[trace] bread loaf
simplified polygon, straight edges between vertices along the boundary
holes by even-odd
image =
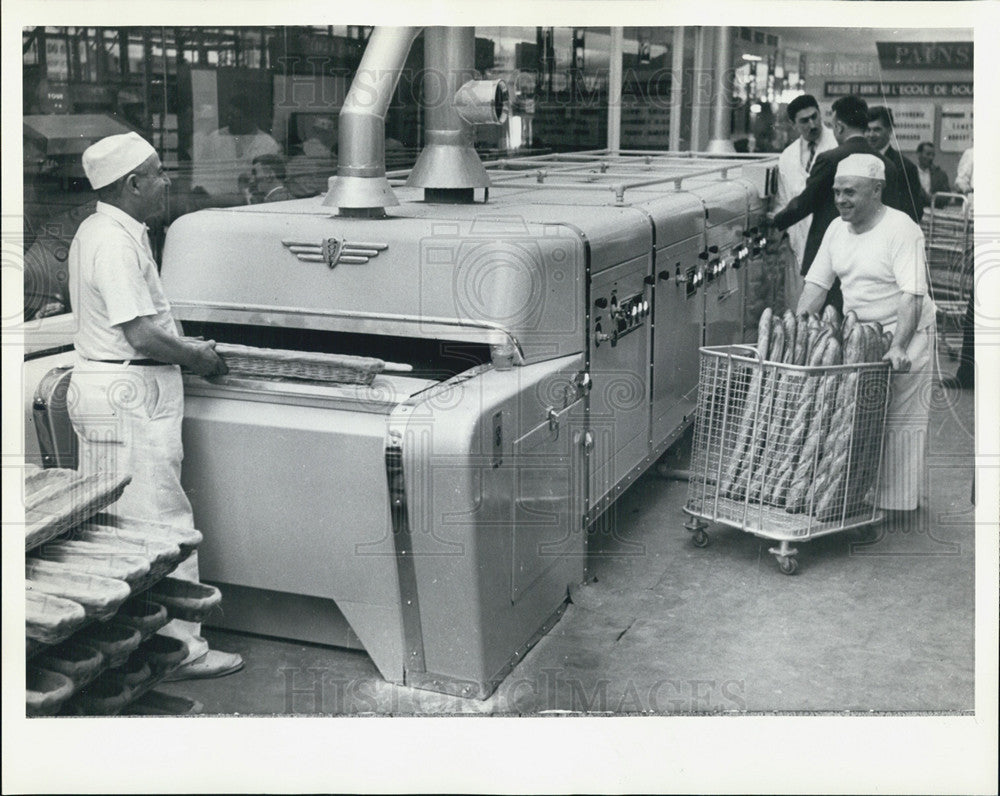
[[[802,366],[806,364],[809,338],[809,323],[807,315],[803,314],[796,319],[795,352],[793,362],[794,365]]]
[[[773,362],[781,362],[784,354],[785,340],[784,326],[780,318],[775,318],[772,322],[770,345],[770,349],[766,360]]]
[[[839,330],[841,326],[841,320],[839,312],[833,306],[828,304],[823,309],[821,317],[823,321],[824,321],[831,325],[835,330]]]
[[[849,337],[858,321],[857,313],[852,310],[845,315],[841,330],[842,334],[842,340],[845,340]]]
[[[821,451],[822,443],[825,437],[835,402],[837,379],[836,374],[824,374],[821,378],[815,401],[815,407],[808,420],[808,431],[801,451],[795,477],[790,488],[786,508],[790,512],[798,512],[804,509],[808,488]],[[831,335],[824,345],[821,362],[822,367],[840,364],[842,356],[840,344]]]
[[[789,309],[783,314],[782,323],[784,335],[785,347],[784,355],[781,361],[787,364],[794,364],[797,341],[797,322],[794,313]]]
[[[739,424],[735,433],[732,451],[723,451],[724,456],[729,455],[728,461],[720,479],[719,488],[721,494],[735,494],[737,480],[747,460],[747,450],[753,429],[753,421],[761,393],[763,374],[763,366],[753,366],[749,384],[745,393],[735,390],[732,399],[734,403],[743,401]],[[761,342],[770,341],[770,326],[768,324],[766,334],[762,325],[759,330]],[[762,361],[767,356],[762,356]]]
[[[721,496],[780,507],[791,513],[809,511],[824,521],[838,518],[846,499],[851,507],[866,492],[874,475],[873,456],[877,459],[877,440],[858,440],[862,433],[855,428],[859,399],[861,377],[876,372],[841,369],[825,372],[798,371],[789,366],[820,368],[880,361],[892,339],[875,322],[863,323],[852,310],[842,318],[832,307],[825,307],[821,316],[814,313],[796,314],[787,308],[779,317],[768,308],[759,317],[757,351],[763,365],[751,367],[745,394],[733,390],[739,408],[732,413],[732,420],[740,419],[736,430],[725,435],[724,472],[719,486]]]
[[[822,522],[828,522],[837,518],[842,512],[844,508],[844,487],[846,479],[846,474],[848,451],[844,450],[832,465],[827,478],[821,488],[817,487],[817,495],[813,511],[815,517]]]
[[[770,348],[771,322],[773,314],[771,308],[767,307],[762,313],[758,325],[758,338],[757,348],[760,359],[763,360],[767,359]]]

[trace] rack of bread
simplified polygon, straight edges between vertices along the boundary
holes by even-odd
[[[169,576],[203,541],[200,531],[106,512],[127,487],[131,477],[83,476],[72,470],[39,468],[28,465],[25,478],[26,540],[25,581],[26,673],[26,711],[28,715],[113,715],[132,707],[184,661],[188,653],[185,643],[161,631],[175,618],[199,622],[220,604],[222,594],[214,587]]]

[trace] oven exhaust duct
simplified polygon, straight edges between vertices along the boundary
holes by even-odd
[[[714,85],[715,90],[711,121],[712,127],[712,136],[707,148],[709,153],[720,154],[733,154],[735,149],[730,137],[731,107],[732,88],[731,83],[733,48],[733,27],[724,26],[718,28],[715,54]]]
[[[475,48],[474,27],[428,27],[424,33],[425,60],[424,91],[425,113],[425,145],[407,181],[407,186],[424,188],[425,201],[433,202],[472,203],[475,188],[487,188],[492,184],[474,147],[474,126],[478,124],[501,124],[507,119],[510,98],[505,84],[498,80],[475,80]]]
[[[339,116],[338,157],[337,176],[330,178],[324,206],[337,207],[341,216],[384,218],[385,208],[399,204],[386,178],[385,161],[385,117],[411,46],[420,31],[421,27],[378,27],[372,32]]]

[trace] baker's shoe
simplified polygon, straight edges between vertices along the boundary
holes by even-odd
[[[244,661],[238,653],[228,653],[210,649],[208,652],[191,662],[183,665],[164,678],[165,681],[179,681],[197,679],[204,679],[221,677],[238,671],[244,667]]]

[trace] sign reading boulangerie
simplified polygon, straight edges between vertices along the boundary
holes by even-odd
[[[973,69],[973,42],[876,42],[881,69],[930,69],[941,70],[954,69],[969,70]]]

